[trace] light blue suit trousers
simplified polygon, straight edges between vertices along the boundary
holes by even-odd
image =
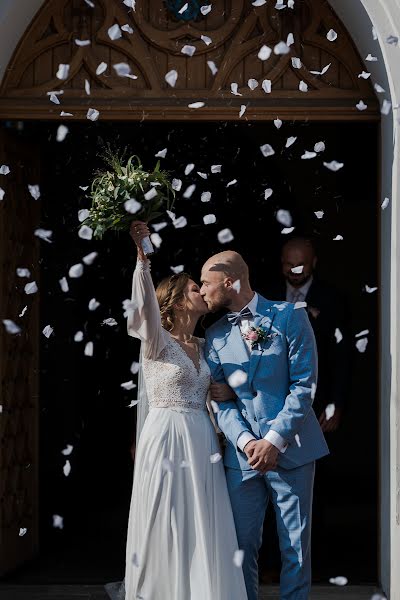
[[[269,501],[271,501],[275,510],[282,564],[280,584],[280,600],[308,600],[311,584],[311,531],[312,495],[315,467],[315,461],[291,470],[279,468],[262,476],[227,467],[226,475],[238,539],[239,548],[243,550],[245,554],[243,569],[246,585],[248,600],[258,600],[258,553],[262,542],[263,522]]]

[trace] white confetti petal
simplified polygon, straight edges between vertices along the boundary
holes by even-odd
[[[378,287],[370,287],[367,285],[365,285],[365,288],[364,288],[366,292],[370,294],[373,293],[378,290]]]
[[[212,43],[212,39],[209,37],[205,35],[201,35],[201,39],[207,46],[211,44]]]
[[[210,456],[210,462],[213,464],[215,464],[219,462],[222,458],[221,454],[220,453],[216,453],[211,455]]]
[[[265,2],[268,0],[254,0],[252,3],[253,6],[258,7],[263,5],[267,3]]]
[[[288,148],[294,144],[296,142],[297,138],[297,137],[292,136],[288,138],[286,142],[285,147]]]
[[[51,93],[49,98],[52,103],[56,104],[60,104],[60,102],[57,95],[53,93]]]
[[[231,93],[237,96],[241,96],[243,95],[238,92],[238,84],[235,82],[230,83]]]
[[[103,320],[101,324],[104,325],[110,326],[111,327],[116,326],[118,325],[117,321],[113,318],[110,317]]]
[[[2,201],[3,200],[5,195],[5,191],[4,189],[0,187],[0,201]]]
[[[231,375],[229,375],[227,380],[230,387],[234,388],[239,387],[244,384],[247,380],[248,376],[246,372],[240,369],[236,369]]]
[[[291,59],[292,67],[296,69],[300,69],[302,66],[302,64],[300,58],[296,57],[292,57]]]
[[[365,104],[363,100],[361,100],[356,104],[356,108],[360,111],[363,111],[367,109],[368,108],[367,104]]]
[[[195,102],[188,104],[188,107],[192,109],[196,109],[201,108],[205,106],[205,102],[199,101],[197,102]]]
[[[178,76],[177,70],[173,69],[168,72],[167,72],[165,76],[165,80],[171,87],[175,87]]]
[[[130,370],[133,375],[136,375],[139,371],[140,367],[140,363],[139,363],[135,361],[131,364]]]
[[[51,230],[47,230],[40,228],[39,228],[34,231],[34,235],[39,238],[50,243],[52,242],[51,237],[53,232]]]
[[[343,335],[339,328],[336,328],[334,333],[336,341],[337,344],[341,342],[343,338]]]
[[[257,88],[259,84],[258,81],[253,78],[250,78],[248,81],[248,86],[252,91]]]
[[[272,53],[272,49],[266,45],[263,45],[260,49],[258,53],[258,58],[262,61],[268,60],[270,57]]]
[[[26,305],[22,310],[21,313],[18,315],[21,319],[24,316],[28,308]]]
[[[270,144],[265,144],[259,147],[264,157],[268,157],[274,155],[275,153],[275,152]]]
[[[71,471],[71,465],[69,460],[67,459],[63,467],[63,470],[64,476],[68,477]]]
[[[60,65],[59,63],[58,69],[56,75],[57,78],[61,80],[67,79],[69,74],[70,66],[69,64],[65,64],[61,63]]]
[[[208,66],[212,74],[212,75],[216,75],[216,74],[218,71],[218,69],[214,61],[208,60],[207,63]]]
[[[132,198],[128,199],[130,200],[125,201],[124,206],[125,210],[131,214],[135,214],[136,213],[142,208],[142,204],[137,201],[136,199]]]
[[[339,586],[343,586],[347,585],[348,581],[348,580],[346,577],[342,576],[337,576],[339,577],[331,578],[330,577],[329,582],[335,585]]]
[[[174,274],[178,274],[184,271],[184,265],[179,265],[175,266],[170,266],[170,268],[173,272]]]
[[[276,214],[276,219],[278,222],[286,227],[291,227],[292,225],[292,219],[291,215],[289,211],[284,209],[279,209]]]
[[[187,224],[187,220],[186,217],[182,216],[177,218],[173,221],[173,224],[176,229],[184,228]]]
[[[343,168],[344,164],[334,160],[330,162],[324,162],[323,165],[328,169],[334,172],[336,172],[341,169]]]
[[[135,4],[136,6],[136,0],[123,0],[123,4],[130,8],[134,11],[136,10]]]
[[[291,268],[291,272],[295,274],[299,274],[303,273],[304,269],[304,266],[302,265],[301,265]]]
[[[83,266],[81,263],[78,263],[70,267],[69,272],[68,274],[70,278],[78,278],[82,276],[84,267]]]
[[[108,67],[107,63],[104,62],[100,62],[96,70],[96,75],[98,75],[98,76],[102,74],[106,71]]]
[[[120,388],[121,387],[126,390],[129,391],[137,387],[133,380],[129,380],[131,381],[125,382],[120,384]]]
[[[64,117],[68,117],[73,116],[73,113],[65,112],[66,111],[61,111],[60,114],[60,116]]]
[[[17,334],[21,332],[21,328],[13,321],[9,319],[3,319],[2,322],[4,325],[7,333],[12,334]]]
[[[39,199],[41,194],[39,185],[32,185],[28,184],[28,189],[31,196],[36,200],[38,200]]]
[[[85,79],[84,88],[85,86],[85,91],[87,95],[90,95],[91,92],[90,83],[88,79]]]
[[[196,51],[196,47],[192,45],[184,45],[181,50],[181,53],[186,55],[190,57],[193,56]]]
[[[308,87],[307,83],[305,83],[302,79],[299,83],[299,90],[302,92],[308,92]]]
[[[82,258],[83,262],[87,265],[91,265],[94,261],[97,258],[98,254],[97,252],[92,252]]]
[[[328,40],[328,41],[332,42],[336,40],[338,37],[338,35],[335,30],[331,29],[330,29],[327,34],[326,37]]]
[[[166,149],[168,148],[165,148],[159,151],[155,154],[155,157],[161,158],[165,158],[168,150]]]
[[[274,191],[270,188],[267,188],[264,192],[264,199],[267,200],[272,196],[273,192]]]
[[[283,123],[281,119],[278,118],[274,120],[274,124],[277,129],[279,130],[282,126]]]
[[[390,201],[388,197],[384,197],[386,198],[384,199],[381,205],[381,209],[383,210],[386,209],[389,204]]]
[[[154,224],[151,225],[155,232],[157,232],[165,228],[168,224],[165,220],[164,222],[162,222]]]
[[[120,62],[122,63],[117,63],[113,65],[112,66],[116,73],[118,77],[128,77],[131,73],[131,68],[129,64],[125,62]],[[136,76],[132,76],[132,78],[137,79],[137,77]]]
[[[322,210],[318,211],[315,211],[314,213],[318,219],[322,219],[324,215],[324,211]]]
[[[121,26],[121,30],[130,34],[132,34],[135,32],[129,24],[123,24],[125,25]]]
[[[294,37],[293,33],[290,32],[287,36],[287,38],[286,43],[288,47],[292,46],[294,43]]]
[[[325,148],[325,143],[322,141],[318,142],[314,145],[314,151],[318,153],[325,151],[326,147]]]
[[[371,62],[377,62],[378,60],[378,58],[377,57],[372,55],[369,53],[365,59],[366,61]]]
[[[201,195],[201,202],[205,203],[210,201],[211,199],[211,192],[207,191],[203,191]]]
[[[185,175],[189,175],[194,168],[196,166],[192,163],[190,163],[186,165],[184,173]]]
[[[244,105],[241,105],[239,113],[239,118],[241,118],[245,113],[247,109],[247,106],[243,104]]]
[[[390,45],[397,46],[399,41],[399,40],[398,36],[391,35],[386,38],[386,42]]]
[[[121,38],[122,36],[122,32],[118,24],[116,23],[108,29],[108,35],[110,39],[114,41]]]
[[[338,235],[334,237],[333,240],[334,241],[343,241],[344,238],[342,237],[344,236]]]
[[[262,88],[264,92],[268,94],[271,93],[272,89],[272,84],[271,80],[267,79],[264,79],[262,83]]]
[[[218,238],[219,243],[224,244],[231,242],[234,238],[233,234],[229,228],[225,228],[219,232],[217,236]]]
[[[203,221],[205,225],[213,224],[216,223],[216,216],[213,214],[203,215]]]
[[[92,340],[91,342],[90,340],[85,346],[84,353],[85,356],[92,357],[93,355],[93,349],[94,349]]]
[[[301,159],[306,160],[315,158],[317,155],[317,153],[315,152],[305,151],[303,155],[302,154]]]
[[[222,168],[222,165],[212,165],[211,168],[211,173],[220,173]]]
[[[325,416],[327,421],[328,421],[334,416],[336,408],[334,403],[329,403],[325,408]]]
[[[90,311],[93,311],[97,309],[100,305],[100,303],[94,298],[92,298],[89,302],[88,307]]]
[[[59,281],[59,285],[60,285],[62,291],[65,293],[69,291],[69,285],[67,280],[66,277],[62,277]]]
[[[61,453],[65,456],[70,456],[73,450],[73,445],[67,444],[66,448],[61,451]]]
[[[363,337],[369,335],[369,333],[370,333],[368,329],[364,330],[363,330],[355,335],[356,339],[357,338]]]
[[[284,41],[280,41],[279,43],[274,46],[274,54],[277,55],[285,55],[289,53],[290,52],[290,48]]]
[[[391,102],[385,99],[381,107],[381,114],[385,115],[385,116],[389,114],[391,110],[392,104]]]
[[[235,550],[233,558],[233,564],[238,568],[242,568],[244,557],[244,551],[239,549],[237,550]]]
[[[311,70],[310,72],[311,74],[319,76],[320,74],[321,76],[323,75],[328,71],[331,66],[331,63],[330,63],[324,67],[321,71],[317,71]]]
[[[157,233],[152,233],[150,237],[152,244],[157,248],[159,248],[161,246],[162,240],[161,236]]]
[[[292,233],[294,231],[295,227],[286,227],[282,229],[281,234],[287,235],[288,234]]]
[[[237,183],[237,179],[232,179],[234,180],[229,181],[226,186],[227,188],[232,186],[236,184]]]
[[[23,537],[27,532],[27,528],[20,528],[19,531],[19,537]]]
[[[60,125],[57,130],[56,138],[57,142],[63,142],[66,137],[69,131],[69,130],[66,126],[62,125]]]
[[[88,46],[92,43],[91,42],[90,40],[84,40],[76,39],[74,40],[76,45],[81,47]]]
[[[18,277],[25,278],[29,278],[31,275],[31,273],[29,269],[25,268],[17,268],[16,271]]]
[[[182,180],[174,178],[172,181],[172,186],[173,190],[178,191],[180,191],[182,187]]]
[[[50,325],[47,325],[42,331],[43,335],[47,338],[50,338],[54,330]]]
[[[371,75],[372,74],[363,70],[358,76],[358,78],[360,78],[365,79],[365,80],[370,78]]]
[[[53,515],[53,527],[57,529],[63,529],[64,525],[63,524],[63,517],[59,515]]]
[[[200,7],[200,10],[203,16],[205,16],[210,13],[212,9],[212,5],[204,5]]]
[[[82,341],[84,336],[82,331],[79,331],[75,333],[74,337],[74,341],[76,342],[80,342]]]
[[[233,282],[232,287],[239,295],[241,288],[241,283],[239,279]]]
[[[84,225],[79,229],[78,234],[78,236],[82,239],[87,240],[91,240],[93,235],[93,230],[89,227],[85,225]]]
[[[151,187],[144,195],[145,200],[149,201],[156,197],[158,195],[157,191],[155,187]]]
[[[378,93],[385,93],[385,89],[381,86],[379,84],[375,83],[374,86],[375,91]]]
[[[25,293],[28,295],[33,294],[38,292],[38,287],[35,281],[32,282],[28,283],[27,283],[24,288]]]
[[[93,108],[89,108],[87,112],[86,118],[92,121],[96,121],[99,117],[100,114],[98,110]]]
[[[183,197],[187,199],[191,197],[194,192],[196,188],[196,185],[194,184],[190,184],[186,189],[183,194]]]

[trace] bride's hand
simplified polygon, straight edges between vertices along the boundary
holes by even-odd
[[[224,402],[230,400],[236,399],[236,395],[230,386],[224,383],[211,383],[210,387],[211,399],[216,402]]]
[[[146,223],[139,221],[132,221],[130,228],[130,235],[137,246],[138,252],[141,258],[145,258],[145,255],[142,249],[141,241],[145,238],[150,236],[150,231]]]

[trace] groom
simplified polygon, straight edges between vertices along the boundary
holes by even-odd
[[[329,453],[328,448],[312,407],[317,378],[317,358],[314,336],[305,310],[287,302],[271,302],[251,290],[247,265],[238,253],[227,250],[212,257],[203,265],[201,293],[211,312],[226,307],[231,311],[206,331],[206,354],[214,382],[227,381],[234,389],[236,399],[218,403],[217,421],[228,441],[224,459],[227,481],[237,533],[239,546],[245,552],[243,568],[249,600],[258,600],[258,552],[261,545],[264,516],[269,500],[273,504],[276,514],[277,527],[282,560],[280,600],[307,600],[311,584],[311,515],[315,460]]]

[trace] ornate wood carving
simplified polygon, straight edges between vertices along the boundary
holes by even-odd
[[[38,395],[39,311],[38,294],[28,295],[24,294],[24,284],[35,279],[38,283],[38,241],[32,235],[39,222],[39,203],[28,194],[28,184],[39,184],[38,150],[17,140],[15,133],[0,130],[0,164],[7,164],[11,170],[10,175],[0,176],[0,184],[6,194],[0,204],[0,276],[2,283],[0,294],[0,319],[11,319],[21,326],[22,332],[18,335],[7,334],[1,322],[0,327],[0,402],[1,408],[0,431],[0,576],[36,554],[38,545],[38,507],[37,503],[38,467],[38,420],[39,416]],[[30,268],[32,279],[20,279],[16,273],[16,267]],[[27,309],[23,317],[17,317],[26,305]],[[19,535],[21,529],[27,528],[25,535]]]
[[[323,119],[341,118],[362,119],[379,118],[379,107],[370,81],[359,77],[364,67],[351,39],[326,0],[296,0],[293,9],[276,10],[274,1],[257,7],[244,0],[214,0],[211,13],[191,21],[177,20],[166,7],[165,0],[137,0],[135,11],[130,10],[119,0],[96,0],[94,9],[80,0],[48,0],[36,16],[17,49],[4,77],[0,91],[0,118],[58,118],[61,110],[74,113],[72,118],[85,118],[88,107],[97,108],[102,119],[237,119],[240,105],[247,104],[246,118],[262,119],[279,116],[292,118]],[[294,42],[288,55],[273,55],[263,62],[258,57],[258,50],[265,44],[272,48],[282,40],[286,41],[288,33],[293,33]],[[127,62],[137,79],[118,76],[111,65]],[[133,33],[123,30],[121,39],[111,40],[107,31],[114,24],[131,26]],[[70,64],[68,79],[61,81],[55,77],[59,63]],[[165,82],[165,73],[175,68],[179,76],[174,89]],[[48,92],[62,89],[59,107],[49,101]],[[180,52],[185,44],[194,46],[197,50],[190,58]],[[261,85],[264,79],[271,79],[272,93],[266,93]],[[95,74],[100,62],[108,63],[107,71],[100,75]],[[326,36],[330,29],[337,31],[338,39],[331,43]],[[330,69],[323,75],[312,75],[311,70],[319,71],[330,62]],[[369,107],[360,113],[355,106],[361,98]],[[187,108],[189,103],[203,101],[206,106],[198,109]],[[246,85],[250,77],[260,84],[253,91]],[[232,95],[230,85],[237,82],[240,96]],[[293,68],[292,61],[295,56],[303,63],[300,69]],[[219,70],[214,76],[207,64],[212,60]],[[306,82],[309,91],[305,93],[299,90],[300,81]],[[90,46],[77,46],[76,40],[90,40]],[[85,91],[85,78],[90,84],[90,96]],[[210,37],[211,43],[204,43],[202,36]]]

